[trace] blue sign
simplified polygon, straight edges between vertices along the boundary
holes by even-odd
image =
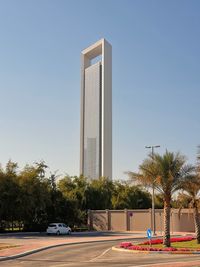
[[[147,229],[147,235],[148,239],[151,239],[152,238],[152,234],[151,229]]]

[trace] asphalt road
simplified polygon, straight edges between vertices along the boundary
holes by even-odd
[[[0,267],[41,267],[53,267],[69,266],[76,267],[107,267],[120,266],[124,267],[145,266],[153,266],[153,264],[162,267],[164,263],[171,262],[182,262],[183,264],[187,262],[200,260],[200,255],[187,255],[153,254],[136,254],[125,252],[111,251],[112,246],[119,244],[119,241],[105,241],[107,242],[92,243],[88,244],[68,245],[50,249],[27,256],[12,260],[5,261],[0,263]],[[190,265],[193,266],[200,266],[200,265]]]

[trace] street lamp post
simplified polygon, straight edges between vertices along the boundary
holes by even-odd
[[[153,178],[152,185],[152,219],[153,233],[154,237],[156,235],[156,231],[155,218],[155,189],[154,184],[154,180]],[[153,161],[154,153],[154,148],[158,148],[161,146],[159,145],[155,145],[153,146],[145,146],[145,148],[151,149],[152,159]]]

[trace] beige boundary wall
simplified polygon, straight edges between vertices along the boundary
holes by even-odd
[[[124,209],[126,210],[88,210],[88,226],[90,230],[95,229],[95,230],[104,231],[110,230],[113,231],[145,231],[149,228],[153,229],[152,228],[152,214],[151,209],[141,210],[130,210]],[[195,231],[194,227],[193,216],[192,210],[188,209],[184,209],[180,210],[176,209],[171,209],[171,223],[170,227],[171,232],[193,232]],[[155,209],[155,216],[156,220],[155,221],[156,231],[161,233],[163,230],[163,209]]]

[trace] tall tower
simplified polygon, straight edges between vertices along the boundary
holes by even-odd
[[[81,54],[81,123],[80,146],[80,173],[91,179],[96,179],[102,176],[112,178],[112,46],[104,39],[102,39],[89,47],[83,50]]]

